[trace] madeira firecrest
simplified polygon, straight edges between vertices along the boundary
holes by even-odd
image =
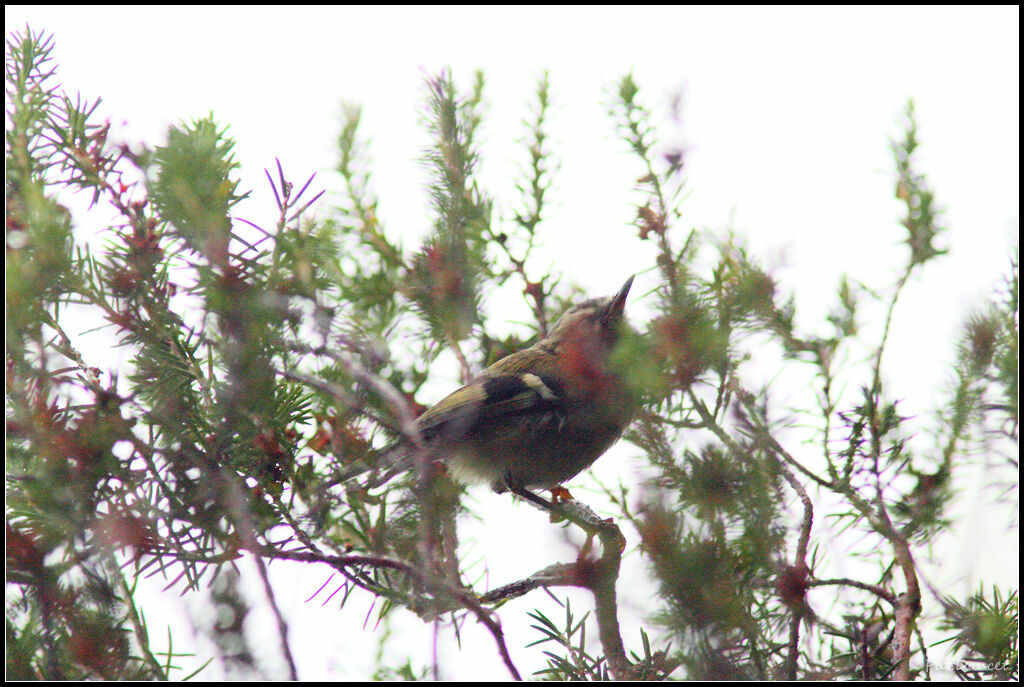
[[[546,337],[529,348],[507,355],[482,371],[477,377],[424,412],[416,422],[431,458],[444,462],[455,478],[467,483],[489,483],[496,491],[555,488],[585,470],[621,436],[636,412],[637,402],[620,371],[611,366],[611,356],[624,326],[624,305],[633,281],[631,276],[615,295],[587,300],[565,311]],[[413,449],[404,441],[385,450],[385,464],[391,466],[390,475],[413,464]]]

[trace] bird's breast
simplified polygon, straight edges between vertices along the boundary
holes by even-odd
[[[491,425],[486,433],[471,433],[452,450],[449,465],[454,476],[464,482],[502,484],[509,481],[526,488],[549,488],[565,482],[587,468],[619,438],[629,422],[616,422],[605,417],[584,417],[578,414],[553,411]]]

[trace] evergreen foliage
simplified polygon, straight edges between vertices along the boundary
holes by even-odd
[[[580,504],[562,506],[567,525],[589,534],[579,557],[487,591],[470,578],[460,557],[457,522],[470,511],[461,486],[428,462],[384,486],[343,478],[355,466],[375,467],[382,447],[399,437],[414,442],[422,390],[441,354],[453,356],[463,378],[543,335],[571,300],[570,273],[537,270],[533,257],[557,169],[547,135],[552,93],[547,76],[540,78],[523,140],[527,161],[507,218],[477,178],[484,77],[478,73],[465,94],[447,72],[427,78],[424,119],[433,141],[421,158],[429,177],[431,232],[412,249],[380,222],[359,108],[346,107],[337,146],[345,199],[327,208],[312,179],[295,184],[279,165],[266,175],[280,214],[274,226],[256,226],[232,214],[243,198],[227,128],[213,116],[172,127],[160,146],[116,144],[92,103],[69,97],[57,83],[52,39],[28,30],[8,34],[6,53],[6,667],[8,679],[182,679],[179,648],[154,637],[134,594],[140,578],[160,573],[171,595],[209,588],[214,605],[229,613],[213,634],[230,675],[258,674],[257,651],[279,651],[292,678],[300,675],[264,564],[281,559],[329,568],[340,576],[322,595],[373,594],[379,616],[405,614],[490,634],[508,674],[519,678],[522,657],[541,650],[548,663],[534,676],[543,679],[869,679],[927,677],[935,652],[921,630],[942,634],[963,678],[1018,679],[1017,591],[991,588],[965,598],[928,588],[920,573],[926,545],[947,532],[964,467],[984,456],[1004,499],[1016,501],[1018,421],[1018,261],[1013,255],[1002,291],[967,315],[931,448],[880,373],[896,304],[907,281],[945,252],[939,204],[914,159],[919,143],[912,105],[893,149],[908,255],[892,284],[868,286],[838,275],[834,310],[814,334],[796,326],[794,301],[735,235],[719,239],[682,228],[683,154],[662,141],[632,76],[620,80],[609,115],[642,171],[635,229],[654,254],[652,316],[615,351],[645,403],[626,438],[652,468],[645,483],[605,486],[619,512],[606,522]],[[810,368],[814,381],[806,393],[815,444],[793,447],[793,414],[745,379],[751,349],[776,346],[784,369]],[[564,620],[532,611],[538,648],[505,646],[500,606],[511,598],[569,585],[592,591],[595,610],[580,615],[566,602]],[[254,558],[277,626],[277,646],[252,648],[241,630],[251,604],[240,591],[235,562]],[[644,567],[655,590],[640,638],[620,636],[616,584],[622,566]],[[480,304],[498,288],[519,288],[533,315],[534,337],[502,337]],[[827,517],[845,530],[847,553],[864,573],[854,579],[829,577],[830,561],[818,559],[816,523]],[[81,241],[64,199],[76,189],[118,217],[104,230],[102,246]],[[836,388],[844,358],[859,345],[871,351],[855,395]],[[124,353],[122,367],[76,343],[88,327],[100,327]],[[865,341],[857,325],[865,302],[880,303],[886,315],[881,341]],[[438,677],[402,656],[382,661],[376,679]],[[830,587],[836,602],[812,609],[809,590]],[[399,332],[414,350],[392,346]]]

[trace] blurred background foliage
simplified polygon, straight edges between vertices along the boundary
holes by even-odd
[[[558,164],[545,132],[552,94],[545,74],[524,119],[525,164],[507,217],[476,178],[485,81],[481,73],[462,91],[448,72],[427,78],[423,119],[433,141],[422,157],[430,199],[430,233],[412,248],[381,223],[359,107],[345,107],[337,147],[344,199],[328,207],[312,178],[292,181],[279,164],[265,174],[280,216],[267,227],[239,219],[232,211],[250,192],[239,188],[232,138],[214,116],[173,126],[162,146],[108,140],[109,124],[94,117],[97,102],[70,97],[60,84],[49,37],[27,30],[8,34],[6,46],[6,666],[8,679],[182,679],[172,643],[159,653],[135,594],[138,579],[157,573],[169,580],[168,593],[210,589],[218,620],[207,629],[230,676],[259,676],[260,668],[242,630],[251,603],[239,591],[235,560],[252,555],[278,623],[279,650],[292,677],[299,674],[262,560],[285,559],[326,563],[340,573],[336,599],[362,590],[378,597],[381,616],[405,609],[429,621],[456,622],[468,613],[500,641],[499,618],[463,573],[456,521],[470,510],[447,475],[407,475],[383,488],[342,478],[353,466],[371,465],[429,401],[421,392],[440,360],[454,358],[463,379],[538,338],[581,293],[572,284],[572,255],[543,271],[534,258]],[[891,284],[866,285],[837,274],[834,309],[811,334],[796,327],[794,301],[736,235],[715,236],[682,228],[684,151],[661,138],[638,84],[628,75],[617,82],[609,118],[640,168],[635,238],[652,246],[656,259],[643,274],[650,317],[638,322],[614,355],[645,402],[626,438],[652,467],[642,484],[605,485],[618,521],[636,528],[640,550],[623,564],[646,568],[656,591],[625,675],[582,638],[593,619],[565,609],[564,620],[531,613],[548,665],[536,675],[546,679],[659,678],[732,679],[924,677],[932,655],[959,660],[960,677],[1017,679],[1017,591],[990,587],[962,599],[925,586],[914,554],[948,531],[960,468],[984,454],[1003,500],[1017,503],[1018,257],[1011,255],[998,292],[966,316],[957,351],[956,363],[935,386],[944,398],[936,435],[922,442],[880,372],[894,307],[906,282],[944,251],[940,206],[914,159],[919,143],[912,104],[892,145],[907,255]],[[780,369],[810,368],[814,382],[805,392],[817,449],[786,447],[795,408],[778,406],[768,386],[751,387],[742,370],[765,345],[777,349]],[[817,556],[815,518],[840,523],[861,576],[838,579]],[[528,336],[510,335],[481,305],[498,290],[520,292],[534,318]],[[92,212],[113,211],[101,244],[81,242],[65,197],[86,192]],[[840,394],[832,383],[856,345],[871,351],[855,394]],[[865,301],[887,313],[881,341],[862,341],[858,324]],[[91,328],[112,336],[122,361],[76,342]],[[381,665],[378,678],[430,677],[401,656]],[[829,586],[838,600],[827,609],[810,608],[808,590]],[[922,626],[949,644],[937,650],[924,640]]]

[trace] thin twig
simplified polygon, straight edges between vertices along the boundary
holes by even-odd
[[[858,588],[870,592],[894,606],[898,603],[896,596],[887,590],[880,586],[871,584],[848,578],[833,578],[824,580],[814,580],[809,582],[809,586],[813,587],[838,585]]]

